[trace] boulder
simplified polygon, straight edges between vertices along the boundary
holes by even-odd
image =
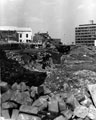
[[[83,105],[87,107],[91,106],[90,105],[91,103],[92,105],[92,103],[91,99],[86,96],[85,95],[85,100],[81,102],[80,101],[81,105]]]
[[[17,109],[13,109],[12,112],[11,119],[13,120],[17,120],[19,114],[19,110]]]
[[[7,92],[3,93],[1,97],[2,103],[7,101],[10,100],[13,94],[13,91],[9,89]]]
[[[10,119],[10,117],[8,109],[4,110],[2,108],[2,117],[4,117],[6,119]]]
[[[5,109],[13,108],[17,108],[18,106],[16,103],[10,101],[2,103],[2,108]]]
[[[88,108],[84,106],[80,105],[74,109],[74,116],[80,117],[81,118],[85,118],[88,114]]]
[[[91,104],[89,107],[89,111],[87,116],[91,119],[94,120],[96,119],[96,108]]]
[[[80,105],[76,98],[75,99],[74,95],[72,95],[68,97],[66,101],[66,104],[69,104],[72,108],[73,109],[74,109]]]
[[[62,116],[63,115],[68,119],[70,119],[72,117],[73,113],[70,109],[66,109],[66,110],[61,112]]]
[[[53,120],[69,120],[67,118],[61,115],[57,117]]]
[[[12,95],[11,100],[12,100],[20,104],[32,104],[32,99],[30,97],[29,91],[23,92],[21,92],[18,90]]]
[[[17,82],[16,82],[12,85],[11,89],[12,87],[12,90],[17,91],[15,90],[20,90],[20,84],[19,86]]]
[[[48,105],[47,101],[47,97],[43,98],[45,97],[40,97],[40,98],[34,101],[32,105],[32,107],[38,107],[38,110],[41,111],[45,109],[45,107],[46,109]]]
[[[20,110],[18,111],[26,113],[37,114],[38,112],[38,107],[34,107],[26,105],[21,105]]]
[[[19,115],[17,119],[18,120],[41,120],[41,118],[37,116],[26,114],[23,113],[19,114]]]
[[[58,101],[57,100],[52,98],[48,103],[48,111],[53,112],[54,112],[58,113],[59,111]]]
[[[96,108],[96,84],[90,84],[92,85],[88,85],[88,89],[90,93],[94,103],[94,104]]]

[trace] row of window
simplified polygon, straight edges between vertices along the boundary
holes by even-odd
[[[75,39],[80,41],[81,40],[96,40],[95,38],[77,38]]]
[[[92,26],[88,27],[78,27],[74,29],[89,29],[92,28],[90,29],[94,28],[92,29],[96,28],[96,26]]]
[[[20,38],[22,38],[22,34],[20,34]],[[26,38],[28,38],[28,34],[26,34]]]
[[[32,41],[30,40],[26,40],[27,43]],[[21,39],[18,41],[23,42]]]
[[[89,35],[85,36],[79,35],[80,36],[75,36],[81,38],[81,37],[86,38],[90,38],[88,37],[92,38],[95,37],[96,39],[96,36],[94,35]]]
[[[77,41],[75,42],[82,43],[94,43],[94,39],[93,41]]]
[[[92,34],[96,34],[96,32],[82,32],[78,33],[78,32],[74,34],[79,35],[91,34],[90,35]]]

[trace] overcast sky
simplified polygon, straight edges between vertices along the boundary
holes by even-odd
[[[89,21],[93,19],[96,23],[96,0],[0,0],[0,25],[5,26],[14,26],[27,27],[31,27],[33,31],[33,34],[39,32],[44,32],[48,31],[51,36],[52,37],[57,38],[61,38],[63,42],[64,43],[69,44],[75,40],[75,27],[79,25],[79,24],[88,23],[89,23]]]

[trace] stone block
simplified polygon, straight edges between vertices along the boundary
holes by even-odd
[[[67,118],[61,115],[57,117],[53,120],[69,120]]]
[[[71,96],[67,98],[66,103],[67,104],[71,105],[73,108],[73,109],[78,106],[80,105],[76,98],[75,99],[74,95],[71,95]]]
[[[7,92],[3,93],[1,97],[2,103],[7,101],[10,100],[13,94],[13,91],[9,89]]]
[[[3,103],[2,104],[2,108],[4,109],[13,108],[17,108],[19,106],[15,103],[13,102],[5,102]]]
[[[61,112],[61,114],[62,114],[68,119],[70,119],[72,117],[73,113],[70,109],[69,109],[66,110]]]
[[[17,90],[12,96],[11,99],[12,100],[20,104],[32,104],[32,99],[30,97],[29,91],[23,92],[21,92]]]
[[[94,104],[96,108],[96,84],[90,84],[92,85],[88,85],[88,89],[90,93],[94,103]]]
[[[10,119],[10,117],[8,109],[7,110],[3,110],[2,108],[2,117],[4,117],[6,119]]]
[[[58,113],[59,111],[58,101],[54,99],[51,99],[48,103],[48,111],[53,112],[54,112]]]
[[[34,107],[26,105],[21,105],[20,110],[18,111],[22,112],[29,113],[37,114],[38,112],[38,107]]]
[[[41,118],[40,117],[27,114],[25,114],[21,113],[21,115],[20,113],[17,119],[18,120],[41,120]]]
[[[74,111],[74,116],[80,117],[81,118],[85,118],[88,114],[88,108],[84,106],[80,105],[81,106],[76,107]]]
[[[58,102],[59,104],[59,108],[60,112],[63,111],[65,111],[67,109],[66,102],[65,104],[64,100],[62,100]]]
[[[17,91],[15,90],[20,90],[20,86],[16,81],[12,86],[12,90]]]
[[[92,105],[89,106],[89,111],[87,116],[91,119],[94,120],[96,120],[96,108]]]
[[[34,101],[32,105],[32,107],[38,107],[38,110],[41,111],[45,109],[46,107],[47,109],[48,104],[46,98],[40,97],[40,98]]]
[[[13,109],[11,119],[13,120],[17,120],[19,114],[19,110],[17,109]]]

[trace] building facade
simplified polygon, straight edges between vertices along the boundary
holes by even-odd
[[[7,42],[12,41],[13,41],[25,43],[29,43],[32,42],[32,29],[30,28],[25,28],[21,27],[23,28],[17,27],[16,27],[8,26],[10,27],[6,26],[0,26],[0,38],[5,41],[9,41]]]
[[[75,30],[75,44],[78,45],[83,45],[94,46],[95,45],[96,37],[96,24],[92,24],[94,23],[90,24],[83,24],[78,26],[80,27],[76,27]]]

